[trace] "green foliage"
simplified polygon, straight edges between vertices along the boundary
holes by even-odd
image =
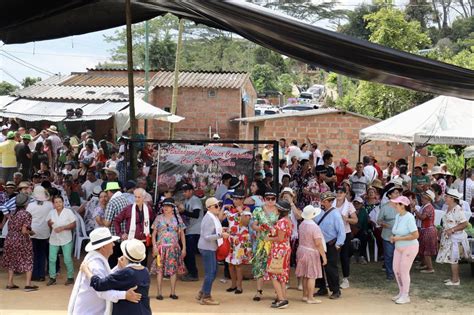
[[[409,21],[418,21],[423,32],[427,32],[427,26],[432,20],[434,12],[433,8],[430,3],[426,0],[410,0],[406,8],[405,13],[406,16]]]
[[[0,84],[0,95],[8,95],[14,92],[18,87],[6,81],[1,81]]]
[[[278,90],[278,79],[271,65],[267,64],[257,64],[253,67],[251,76],[254,84],[256,88],[257,92],[270,91],[274,91]]]
[[[454,41],[461,40],[467,38],[472,33],[474,33],[474,16],[467,18],[459,18],[455,20],[452,24],[452,30],[450,36],[450,38]]]
[[[149,46],[149,50],[150,68],[155,69],[164,69],[173,70],[175,66],[176,44],[171,38],[172,37],[168,34],[162,39],[154,38],[151,42]],[[145,57],[145,51],[140,52],[144,55],[140,56],[144,61]]]
[[[38,77],[25,77],[22,81],[21,85],[25,88],[29,86],[33,85],[38,82],[42,80],[42,78]]]
[[[289,97],[294,96],[292,93],[294,79],[291,75],[287,73],[283,73],[277,78],[278,84],[278,88],[284,95]]]
[[[464,163],[463,152],[465,148],[464,146],[456,146],[436,144],[437,145],[432,145],[428,146],[428,149],[432,155],[436,156],[439,164],[444,163],[448,166],[448,170],[454,175],[459,176],[460,172],[464,169]],[[468,167],[474,167],[474,160],[472,159],[468,161]]]
[[[371,5],[363,4],[355,8],[353,11],[347,12],[347,23],[339,26],[337,30],[341,33],[354,37],[361,39],[368,40],[372,32],[367,28],[367,22],[363,17],[367,15],[378,11],[380,7],[377,5]]]

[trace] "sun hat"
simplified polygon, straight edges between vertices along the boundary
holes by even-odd
[[[46,130],[53,133],[57,133],[56,134],[58,133],[57,127],[54,125],[52,125]]]
[[[400,190],[398,191],[403,192],[403,187],[400,185],[396,185],[396,184],[394,185],[388,189],[386,193],[387,195],[394,191],[395,190]]]
[[[243,190],[237,189],[239,190],[235,190],[233,194],[232,192],[232,197],[235,198],[241,198],[241,199],[245,198],[245,194],[244,190]]]
[[[303,210],[302,214],[301,215],[302,218],[308,220],[312,220],[312,219],[320,214],[322,210],[311,205],[307,205]]]
[[[22,208],[26,206],[29,202],[29,196],[23,193],[19,193],[15,198],[15,204],[17,208]]]
[[[325,192],[323,192],[320,196],[321,201],[327,200],[330,199],[334,200],[336,197],[336,196],[333,192],[329,191]]]
[[[440,166],[433,166],[432,170],[431,171],[431,175],[443,174],[444,175],[445,173]]]
[[[364,202],[364,200],[359,196],[358,196],[354,198],[353,202],[357,202],[363,204]]]
[[[30,182],[26,181],[23,181],[19,183],[18,188],[18,189],[27,188],[31,187]]]
[[[381,180],[377,179],[374,179],[372,182],[371,186],[378,189],[382,189],[384,188]]]
[[[141,241],[136,239],[132,239],[130,240],[126,240],[121,243],[120,247],[123,254],[129,261],[136,263],[138,263],[142,261],[146,258],[146,249],[145,244]]]
[[[27,140],[30,141],[32,140],[32,136],[29,134],[25,134],[21,137],[23,140]]]
[[[405,206],[409,206],[411,202],[410,199],[404,196],[400,196],[396,198],[390,200],[390,202],[395,203],[399,203],[404,205]]]
[[[119,171],[114,167],[108,167],[110,168],[105,168],[103,169],[107,172],[110,172],[115,173],[118,177],[119,175]]]
[[[7,134],[7,139],[11,139],[15,138],[15,132],[13,131],[9,131]]]
[[[112,236],[110,231],[108,228],[104,227],[100,227],[95,229],[89,234],[90,241],[86,246],[84,251],[89,252],[100,248],[103,246],[118,240],[121,238],[117,236]]]
[[[291,211],[291,204],[286,200],[279,200],[275,205],[278,210],[282,212],[287,212]]]
[[[397,178],[393,178],[389,183],[391,183],[395,185],[396,186],[403,186],[403,178],[399,177],[395,177]]]
[[[205,203],[206,208],[208,208],[214,205],[218,205],[219,204],[219,200],[217,198],[213,197],[209,198],[208,198]]]
[[[173,198],[165,198],[162,203],[162,206],[169,206],[176,207],[176,206],[175,202]]]
[[[92,196],[98,197],[102,191],[102,189],[100,185],[96,186],[93,189]]]
[[[461,200],[462,198],[462,194],[460,193],[455,189],[448,189],[446,193],[446,195],[451,197],[455,199]]]
[[[12,181],[7,181],[5,187],[8,188],[16,188],[16,184]]]
[[[106,187],[104,191],[118,190],[122,190],[121,189],[118,182],[107,182],[107,183]]]
[[[50,199],[50,196],[47,190],[43,187],[39,185],[35,187],[33,191],[32,196],[36,201],[46,201]]]
[[[292,188],[288,187],[286,187],[280,192],[280,196],[282,196],[286,193],[290,194],[293,198],[295,196],[294,191],[293,192]]]
[[[435,195],[433,191],[429,190],[425,191],[421,194],[426,196],[432,201],[436,200],[435,199]]]

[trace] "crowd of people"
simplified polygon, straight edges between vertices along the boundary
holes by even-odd
[[[396,280],[400,291],[392,300],[398,304],[409,303],[410,271],[415,260],[420,261],[415,268],[423,273],[435,273],[433,261],[451,264],[451,278],[443,283],[448,286],[460,286],[459,260],[472,257],[465,229],[472,217],[471,207],[474,194],[473,170],[468,170],[457,179],[442,165],[430,168],[426,165],[416,166],[412,175],[404,159],[390,162],[383,171],[374,157],[366,156],[352,169],[348,160],[342,156],[336,164],[329,149],[320,153],[316,142],[299,146],[295,139],[287,146],[285,139],[280,139],[279,165],[272,165],[272,149],[269,145],[256,155],[254,177],[247,190],[240,174],[223,174],[214,196],[197,196],[191,177],[186,177],[174,188],[155,182],[154,148],[147,144],[140,148],[138,177],[127,181],[126,134],[115,141],[108,135],[97,141],[90,129],[81,133],[80,138],[62,136],[54,125],[37,134],[35,130],[2,128],[0,148],[0,201],[2,234],[5,238],[0,264],[8,273],[7,290],[19,289],[12,279],[15,273],[26,273],[25,292],[39,290],[38,282],[45,281],[47,286],[56,285],[60,256],[66,267],[66,285],[74,285],[69,304],[70,314],[151,314],[149,299],[150,274],[157,277],[157,300],[164,300],[164,279],[170,279],[170,299],[179,300],[177,281],[204,281],[195,298],[203,305],[220,305],[211,293],[220,264],[224,269],[223,282],[229,283],[228,294],[243,294],[246,265],[251,266],[252,277],[256,279],[255,303],[264,299],[264,281],[272,282],[275,294],[271,308],[285,308],[289,306],[287,288],[293,271],[304,303],[319,304],[323,295],[333,299],[341,299],[342,291],[350,287],[351,263],[368,264],[367,247],[376,244],[388,280]],[[85,248],[87,253],[76,277],[73,263],[74,239],[82,233],[82,225],[90,241]],[[278,167],[280,185],[273,187],[273,172]],[[195,261],[200,254],[205,271],[203,277]],[[442,225],[435,225],[436,211],[442,211]],[[466,199],[461,195],[466,181]],[[159,189],[156,200],[153,188]]]

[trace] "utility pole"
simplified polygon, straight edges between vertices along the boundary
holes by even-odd
[[[182,35],[184,28],[184,20],[180,19],[176,53],[175,60],[174,78],[173,89],[171,109],[171,114],[175,115],[176,113],[177,106],[178,90],[180,62],[180,56],[182,48]],[[174,139],[174,124],[170,123],[169,134],[169,139],[172,140]]]
[[[145,102],[149,103],[148,102],[149,100],[149,73],[150,69],[149,58],[149,22],[145,20]],[[144,133],[146,139],[148,135],[148,123],[146,119],[144,121]]]
[[[131,24],[132,20],[131,5],[131,0],[125,0],[126,24],[127,57],[128,86],[129,102],[130,128],[131,126],[131,138],[134,139],[137,133],[137,123],[135,118],[134,85],[133,69],[132,40],[132,33]],[[132,178],[135,179],[137,175],[137,153],[134,147],[134,143],[132,141],[131,147],[130,158],[132,174]]]

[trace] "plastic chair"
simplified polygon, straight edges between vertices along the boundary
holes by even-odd
[[[76,227],[74,235],[74,256],[76,259],[80,259],[82,244],[84,240],[89,240],[89,238],[86,231],[85,223],[81,215],[75,211],[74,212],[76,216]]]
[[[360,239],[357,238],[353,238],[351,241],[352,245],[354,249],[358,249],[360,245]],[[369,245],[367,242],[366,250],[367,262],[370,262],[370,252]],[[377,259],[376,257],[375,259]]]

